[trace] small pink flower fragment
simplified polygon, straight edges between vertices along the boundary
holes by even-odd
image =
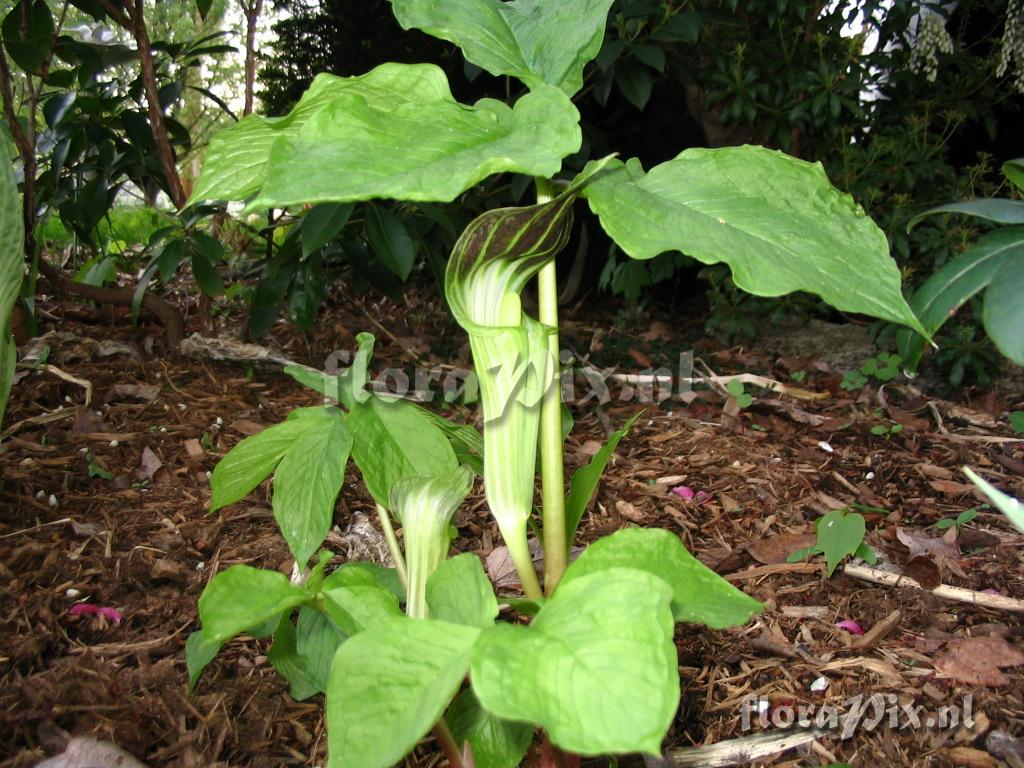
[[[859,635],[863,635],[864,631],[858,623],[853,620],[847,619],[836,623],[836,626],[846,630],[852,634]]]
[[[711,500],[712,495],[704,491],[694,491],[690,487],[684,486],[678,486],[671,489],[672,492],[686,501],[692,501],[699,505]]]
[[[86,603],[78,603],[70,607],[68,613],[75,616],[88,615],[98,615],[102,616],[116,624],[120,623],[122,619],[122,614],[117,610],[113,608]]]

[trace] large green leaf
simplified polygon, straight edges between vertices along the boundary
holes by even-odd
[[[289,694],[297,701],[302,701],[325,691],[316,681],[307,669],[305,661],[298,653],[296,629],[289,616],[283,615],[273,636],[273,642],[267,656],[268,660],[277,672],[289,682]]]
[[[513,108],[488,98],[470,107],[453,99],[443,70],[433,65],[383,64],[363,76],[348,78],[320,75],[289,115],[278,119],[251,116],[221,131],[211,140],[202,175],[192,196],[192,202],[208,199],[236,200],[255,196],[249,209],[286,206],[299,203],[350,202],[379,198],[427,201],[448,201],[490,174],[509,171],[548,177],[559,171],[562,158],[578,150],[581,143],[578,112],[565,95],[555,87],[543,86],[521,97]]]
[[[642,412],[630,418],[622,428],[612,434],[607,441],[592,458],[588,464],[576,470],[570,481],[570,489],[565,505],[567,543],[571,546],[572,540],[589,503],[592,498],[607,464],[622,438],[626,435]]]
[[[484,573],[479,558],[471,553],[464,553],[444,561],[428,579],[426,587],[426,599],[431,617],[454,623],[483,628],[492,626],[500,610],[492,586]]]
[[[378,504],[390,509],[390,494],[392,486],[400,479],[411,477],[440,477],[452,475],[459,467],[450,443],[441,430],[418,408],[412,404],[401,400],[387,400],[373,396],[364,403],[355,403],[349,417],[349,424],[354,440],[352,455],[361,472],[368,490]]]
[[[390,768],[411,749],[439,719],[468,672],[471,650],[480,633],[479,629],[429,619],[417,620],[402,618],[386,621],[352,638],[340,647],[333,661],[326,705],[329,768]]]
[[[334,421],[338,419],[337,412],[322,408],[300,409],[304,418],[290,418],[286,421],[268,428],[241,441],[224,456],[214,469],[210,479],[212,494],[210,508],[212,512],[242,499],[272,473],[287,451],[308,429],[317,426],[313,419]]]
[[[487,712],[479,703],[471,689],[467,688],[458,695],[445,715],[446,721],[458,746],[468,742],[472,749],[475,768],[518,768],[530,745],[534,731],[533,725],[503,720]]]
[[[810,291],[840,310],[866,314],[921,329],[900,291],[900,272],[889,253],[885,235],[851,198],[832,187],[820,164],[811,164],[762,147],[744,146],[711,150],[691,149],[645,173],[637,159],[624,164],[616,161],[582,191],[607,232],[630,257],[646,260],[666,251],[678,250],[705,263],[728,263],[737,286],[758,296],[779,296],[795,291]]]
[[[22,285],[24,257],[22,214],[17,185],[9,152],[3,150],[0,162],[0,422],[4,415],[12,383],[16,358],[16,349],[13,338],[9,330],[10,318]],[[5,142],[0,139],[0,149],[6,150]]]
[[[372,583],[337,586],[322,591],[323,610],[340,629],[350,636],[357,634],[389,618],[395,618],[403,615],[396,595],[375,581]]]
[[[613,0],[515,0],[506,3],[501,0],[391,0],[395,14],[404,29],[418,28],[436,37],[450,41],[461,48],[466,59],[494,75],[512,75],[534,89],[544,83],[558,87],[571,97],[582,87],[584,66],[596,56],[603,42],[606,19]]]
[[[917,290],[911,298],[910,304],[928,335],[933,335],[970,298],[990,285],[997,272],[1007,264],[1024,262],[1024,227],[1010,227],[984,234],[975,244],[933,273]],[[926,345],[925,339],[910,331],[901,331],[897,338],[900,355],[909,369],[915,370]]]
[[[198,609],[205,639],[210,642],[223,642],[243,632],[251,629],[311,599],[312,595],[302,587],[292,584],[285,575],[276,571],[263,570],[244,565],[234,565],[217,575],[208,583],[199,600]]]
[[[996,273],[985,295],[983,315],[986,331],[1001,353],[1019,366],[1024,366],[1024,246],[1013,259],[1007,259]]]
[[[924,218],[941,213],[964,214],[998,223],[1007,225],[1024,224],[1024,202],[1006,199],[995,198],[987,199],[983,198],[942,205],[928,210],[914,217],[908,224],[908,229],[912,228]]]
[[[286,451],[275,473],[274,480],[273,507],[275,519],[297,562],[303,567],[329,533],[336,499],[344,479],[345,469],[353,443],[352,434],[339,414],[333,418],[295,420],[308,422],[310,426]]]
[[[662,529],[627,528],[598,540],[587,548],[565,573],[559,589],[574,581],[611,568],[632,568],[648,572],[661,578],[672,587],[672,607],[674,618],[678,621],[701,623],[713,628],[722,628],[744,624],[754,614],[762,610],[762,605],[713,572],[690,554],[676,535]]]
[[[529,627],[501,624],[484,631],[473,650],[472,687],[484,708],[500,718],[542,724],[553,742],[564,749],[584,755],[629,752],[660,754],[660,745],[679,703],[679,686],[670,602],[671,590],[666,581],[637,569],[614,568],[562,583]]]
[[[299,609],[296,625],[296,650],[304,669],[319,691],[326,692],[333,658],[339,646],[347,639],[347,635],[338,629],[329,617],[318,610],[304,605]]]

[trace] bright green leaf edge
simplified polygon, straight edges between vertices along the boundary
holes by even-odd
[[[832,186],[820,164],[812,164],[763,147],[742,146],[717,149],[690,149],[645,173],[638,161],[615,162],[582,191],[606,231],[631,258],[646,259],[676,249],[702,262],[729,264],[737,287],[759,296],[778,296],[801,290],[816,294],[839,310],[861,313],[909,326],[927,336],[902,295],[900,271],[889,254],[886,236],[852,199]]]

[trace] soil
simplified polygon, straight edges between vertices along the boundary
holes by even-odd
[[[575,427],[566,444],[569,469],[587,462],[599,443],[642,407],[645,412],[618,450],[580,531],[579,545],[627,525],[659,526],[677,533],[698,557],[767,606],[748,626],[719,631],[685,625],[677,632],[683,699],[659,765],[688,764],[678,750],[763,733],[780,735],[791,706],[845,705],[856,695],[923,707],[921,717],[970,697],[974,728],[880,725],[826,733],[795,748],[741,764],[893,766],[1020,765],[1024,732],[1024,666],[1017,665],[1024,627],[1019,611],[945,599],[905,581],[889,587],[853,578],[840,567],[828,578],[820,557],[788,564],[784,558],[828,510],[857,503],[882,566],[984,595],[1024,600],[1021,535],[966,485],[961,467],[968,464],[1005,491],[1024,497],[1024,444],[1007,423],[1007,410],[1021,409],[1024,392],[966,392],[954,403],[897,381],[851,393],[840,388],[842,351],[791,343],[787,350],[724,348],[700,337],[698,317],[624,322],[606,309],[566,315],[565,340],[579,363],[624,373],[662,366],[675,370],[680,352],[697,349],[696,377],[750,372],[822,396],[808,400],[747,385],[755,401],[742,410],[717,381],[656,404],[620,400],[622,382],[609,380],[611,400],[574,402]],[[182,647],[196,624],[196,600],[213,574],[237,562],[291,573],[292,561],[274,525],[266,484],[246,501],[210,516],[208,474],[231,445],[318,398],[272,366],[161,355],[159,327],[135,326],[117,311],[42,302],[49,331],[47,365],[26,371],[15,387],[5,420],[0,506],[0,767],[30,766],[61,747],[68,735],[90,735],[112,742],[150,767],[323,765],[327,751],[321,697],[297,704],[267,661],[268,641],[243,637],[227,645],[189,696]],[[464,337],[445,315],[433,289],[418,289],[399,303],[339,295],[309,336],[278,324],[267,343],[282,355],[319,368],[334,349],[355,349],[354,334],[366,329],[379,337],[373,368],[466,365]],[[478,485],[460,517],[455,549],[486,557],[500,542]],[[356,515],[373,507],[353,470],[339,502],[330,546],[342,563],[352,547],[345,534]],[[971,508],[979,511],[953,544],[934,524]],[[409,767],[445,764],[430,737],[406,760]],[[117,610],[100,616],[71,609],[82,602]],[[449,416],[471,422],[474,409],[446,405]],[[589,387],[581,374],[576,380],[580,401]],[[978,657],[1001,663],[976,668]]]

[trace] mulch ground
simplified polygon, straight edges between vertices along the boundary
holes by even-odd
[[[1006,411],[1021,408],[1024,392],[974,393],[955,402],[923,394],[904,382],[845,392],[840,371],[812,351],[800,359],[704,343],[694,377],[751,372],[823,396],[812,400],[746,386],[756,400],[742,410],[714,381],[657,404],[619,399],[628,380],[609,378],[609,402],[577,402],[566,454],[570,468],[586,462],[606,435],[643,407],[645,412],[619,448],[582,527],[579,544],[627,525],[659,526],[677,533],[697,556],[767,606],[745,627],[722,631],[682,626],[677,633],[683,699],[660,765],[687,764],[679,749],[763,733],[786,736],[786,714],[798,706],[849,708],[851,699],[880,694],[890,711],[917,710],[921,726],[886,716],[844,735],[834,730],[789,751],[741,762],[767,765],[1022,766],[1024,723],[1022,613],[942,598],[904,582],[890,587],[844,576],[842,566],[828,579],[820,557],[793,564],[784,560],[826,511],[855,503],[867,522],[869,542],[894,572],[987,595],[1024,600],[1021,535],[967,486],[960,467],[970,465],[1005,491],[1024,497],[1024,444],[1006,423]],[[110,740],[151,767],[323,765],[326,745],[321,698],[297,704],[267,661],[267,641],[238,638],[209,666],[195,693],[187,696],[183,643],[196,624],[196,601],[211,575],[236,562],[291,572],[292,562],[273,522],[266,485],[244,502],[210,517],[208,474],[231,445],[318,398],[272,368],[161,355],[151,344],[159,329],[133,326],[123,314],[43,304],[52,316],[47,365],[25,373],[12,392],[0,462],[0,767],[32,766],[73,734]],[[400,304],[345,297],[309,337],[278,326],[268,343],[290,358],[319,367],[333,349],[354,349],[354,333],[367,329],[379,337],[374,369],[420,361],[442,366],[465,364],[464,336],[444,317],[433,293]],[[622,324],[610,315],[567,317],[565,339],[581,363],[625,373],[664,365],[673,369],[695,335],[695,320]],[[460,515],[456,549],[486,557],[500,542],[478,488]],[[330,545],[344,561],[352,519],[373,507],[353,470],[341,495]],[[927,727],[940,708],[969,701],[975,726]],[[979,511],[956,542],[934,525],[971,507]],[[440,753],[428,738],[407,761],[408,766],[438,766]],[[82,603],[116,609],[117,617],[72,609]],[[473,410],[455,407],[453,416],[471,421]],[[92,385],[89,405],[83,387],[57,371]],[[590,389],[583,375],[576,378],[582,398]]]

